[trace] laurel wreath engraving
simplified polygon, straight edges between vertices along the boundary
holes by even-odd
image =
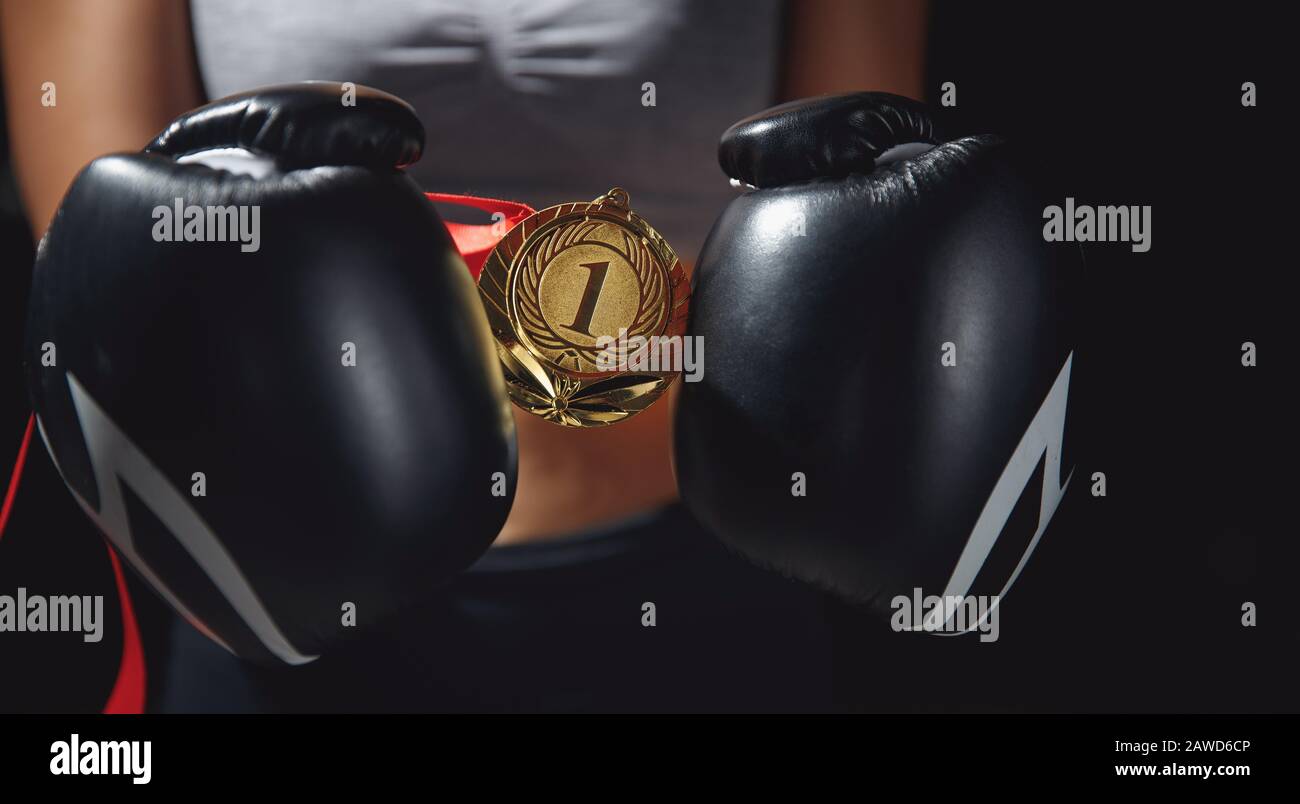
[[[595,236],[600,229],[613,227],[598,219],[579,219],[560,226],[543,235],[518,269],[521,273],[517,281],[517,300],[518,324],[534,344],[542,348],[567,352],[593,365],[603,347],[574,344],[554,331],[542,313],[539,295],[542,274],[551,261],[566,249],[577,245],[596,243],[611,249],[628,263],[636,273],[641,290],[638,307],[627,332],[628,338],[655,334],[661,330],[668,313],[665,297],[668,290],[665,273],[657,269],[649,249],[626,229],[617,228],[621,245]],[[614,349],[620,363],[628,358],[628,348],[625,344]]]
[[[569,376],[552,372],[540,363],[527,350],[517,347],[507,350],[499,350],[506,370],[508,389],[513,400],[528,411],[556,423],[572,426],[606,425],[621,420],[644,408],[657,397],[656,391],[668,384],[668,378],[642,374],[620,374],[588,384]]]

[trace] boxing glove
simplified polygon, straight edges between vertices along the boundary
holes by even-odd
[[[1004,595],[1037,544],[1071,479],[1072,457],[1063,453],[1078,327],[1076,304],[1083,267],[1078,247],[1043,241],[1044,198],[1029,180],[1032,170],[1012,148],[993,136],[944,140],[924,105],[891,94],[863,93],[788,103],[739,122],[723,135],[718,154],[725,173],[750,190],[729,203],[712,230],[695,269],[690,334],[703,339],[708,355],[701,381],[682,385],[676,421],[675,454],[681,494],[696,515],[729,545],[756,561],[887,613],[897,595]]]
[[[26,374],[42,437],[70,491],[136,570],[191,623],[240,656],[273,663],[304,664],[337,639],[412,604],[485,551],[509,513],[515,478],[514,430],[492,340],[472,282],[433,206],[400,168],[419,159],[425,133],[412,108],[391,94],[314,81],[227,97],[181,116],[140,153],[105,156],[89,164],[74,180],[37,252],[26,333]]]

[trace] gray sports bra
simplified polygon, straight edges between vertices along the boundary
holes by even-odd
[[[664,234],[686,263],[693,263],[711,223],[733,193],[715,158],[718,138],[729,124],[774,103],[781,21],[780,0],[391,0],[379,4],[336,0],[191,0],[194,35],[205,91],[214,98],[263,85],[310,79],[350,81],[390,91],[412,103],[428,131],[428,148],[411,173],[425,189],[520,200],[539,208],[558,202],[590,200],[617,184],[631,192],[634,208]],[[643,105],[649,84],[653,84],[654,105]]]

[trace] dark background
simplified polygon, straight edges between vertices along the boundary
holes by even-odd
[[[1079,204],[1152,205],[1152,250],[1135,255],[1126,244],[1087,244],[1086,324],[1071,390],[1081,404],[1067,425],[1079,460],[1070,491],[1003,610],[999,642],[921,637],[905,649],[880,626],[843,607],[836,611],[840,653],[836,690],[847,707],[872,710],[1227,711],[1300,711],[1295,685],[1300,608],[1284,584],[1295,568],[1295,526],[1284,517],[1292,493],[1295,396],[1279,387],[1291,353],[1281,325],[1293,304],[1284,217],[1294,214],[1290,158],[1282,121],[1291,104],[1279,62],[1292,46],[1274,12],[1244,4],[1191,6],[941,3],[934,14],[927,85],[936,104],[943,81],[956,82],[958,106],[944,112],[952,132],[1001,134],[1035,151],[1045,176]],[[1258,345],[1258,367],[1241,366],[1241,344],[1248,339]],[[1257,603],[1259,626],[1240,625],[1242,602]],[[1242,82],[1256,83],[1259,106],[1241,107]],[[1107,497],[1090,496],[1091,475],[1106,473]],[[869,637],[843,639],[856,628]]]
[[[1279,66],[1294,48],[1278,10],[1244,4],[1135,8],[1130,5],[944,2],[934,8],[927,87],[935,104],[943,81],[956,82],[958,107],[941,111],[951,134],[996,132],[1034,150],[1045,176],[1080,204],[1152,205],[1152,250],[1134,255],[1125,244],[1088,244],[1087,332],[1078,352],[1070,436],[1079,463],[1068,495],[1001,613],[1001,639],[995,643],[930,637],[902,638],[860,612],[831,603],[837,639],[835,693],[844,709],[902,711],[1297,712],[1298,611],[1287,582],[1296,572],[1296,528],[1291,516],[1295,397],[1283,378],[1293,350],[1283,325],[1293,307],[1290,215],[1294,214],[1290,83]],[[67,589],[105,595],[109,623],[102,643],[91,649],[69,638],[0,636],[0,709],[94,711],[106,697],[121,640],[103,545],[60,485],[37,443],[26,495],[0,547],[0,591]],[[31,250],[6,164],[0,172],[0,470],[6,479],[27,414],[18,363],[23,301]],[[153,595],[138,589],[135,599],[147,632],[162,617]],[[1257,84],[1258,107],[1241,107],[1241,82]],[[1256,342],[1259,366],[1241,366],[1241,343]],[[1091,474],[1106,472],[1108,496],[1090,497]],[[1258,627],[1241,626],[1241,604],[1258,605]]]

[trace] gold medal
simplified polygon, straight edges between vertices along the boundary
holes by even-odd
[[[478,285],[506,377],[510,398],[520,407],[557,424],[579,427],[602,426],[626,419],[649,406],[674,380],[680,365],[672,365],[673,340],[679,350],[685,329],[690,291],[689,280],[674,251],[658,233],[630,209],[628,193],[616,187],[590,203],[566,203],[544,209],[519,222],[496,246],[483,266]]]

